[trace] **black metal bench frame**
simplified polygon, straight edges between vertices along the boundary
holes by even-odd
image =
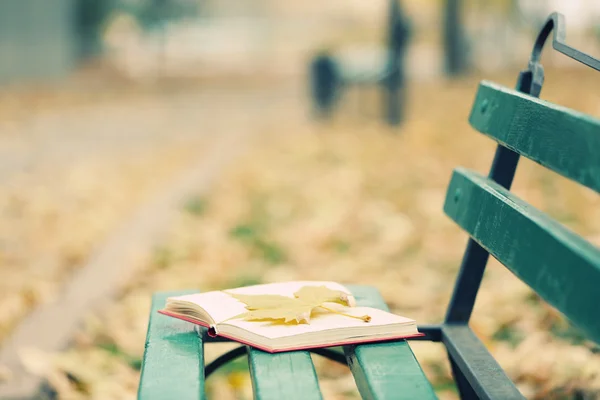
[[[384,95],[383,109],[383,116],[389,125],[396,126],[400,124],[404,118],[405,98],[405,64],[404,59],[410,34],[410,26],[401,8],[399,0],[390,0],[386,42],[387,56],[382,70],[374,75],[368,74],[364,76],[345,77],[340,71],[344,66],[335,61],[334,55],[324,52],[314,58],[311,65],[311,92],[313,103],[317,116],[324,118],[330,116],[342,92],[346,89],[353,86],[380,85]]]

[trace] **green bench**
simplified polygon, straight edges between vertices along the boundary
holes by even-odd
[[[389,9],[387,17],[386,36],[385,47],[369,47],[349,48],[332,52],[324,51],[316,55],[310,63],[310,87],[313,106],[317,116],[322,117],[331,117],[341,98],[347,90],[353,87],[372,87],[379,86],[384,97],[383,108],[383,116],[387,123],[393,126],[398,125],[403,121],[405,105],[405,60],[411,28],[409,20],[406,16],[400,4],[400,0],[389,0]]]
[[[459,392],[464,399],[524,399],[522,395],[469,327],[469,321],[488,258],[490,254],[536,291],[543,299],[560,311],[590,339],[600,344],[600,249],[518,198],[509,191],[520,156],[526,157],[563,176],[600,193],[600,120],[584,114],[538,99],[543,79],[543,69],[538,61],[545,39],[554,31],[553,48],[600,71],[600,62],[565,45],[562,15],[552,14],[537,40],[528,69],[520,74],[517,91],[486,82],[480,84],[470,117],[472,127],[498,142],[495,158],[488,177],[462,168],[454,169],[443,211],[470,235],[444,324],[419,327],[426,337],[420,338],[445,344]],[[138,395],[139,399],[201,399],[205,397],[205,378],[226,362],[247,354],[255,399],[322,399],[310,352],[304,351],[270,354],[243,345],[205,366],[203,351],[204,345],[215,340],[190,324],[159,315],[155,312],[164,305],[166,297],[184,292],[154,294]],[[342,353],[334,349],[318,349],[314,353],[348,365],[362,397],[368,399],[432,399],[437,397],[405,340],[384,343],[345,346]],[[388,309],[376,288],[357,285],[349,287],[361,305]]]

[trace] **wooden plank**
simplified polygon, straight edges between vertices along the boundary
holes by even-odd
[[[430,384],[406,341],[391,342],[344,347],[348,363],[363,399],[433,399],[437,398]],[[388,310],[387,306],[376,288],[360,285],[349,285],[348,287],[356,298],[358,305]]]
[[[479,87],[469,121],[474,128],[499,142],[504,146],[566,177],[582,184],[600,193],[600,128],[600,119],[526,95],[522,93],[483,80]]]
[[[522,280],[534,289],[542,298],[562,312],[591,339],[600,343],[600,322],[597,307],[600,302],[600,250],[576,234],[538,210],[521,200],[494,182],[474,172],[459,168],[453,174],[443,210],[478,243]]]
[[[141,400],[170,399],[178,399],[193,400],[205,398],[204,381],[204,368],[203,345],[202,341],[195,329],[193,324],[158,314],[157,311],[164,306],[167,297],[194,293],[198,291],[180,291],[178,292],[164,292],[156,293],[153,298],[140,381],[137,397]]]
[[[248,346],[249,364],[255,399],[270,400],[278,400],[282,399],[291,400],[320,400],[322,397],[316,373],[310,354],[305,351],[301,351],[270,354]]]
[[[467,325],[444,325],[442,329],[444,343],[450,356],[467,380],[479,399],[495,399],[499,400],[524,399],[524,397],[484,346]]]

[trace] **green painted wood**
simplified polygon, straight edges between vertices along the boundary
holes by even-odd
[[[360,393],[363,399],[437,399],[433,389],[423,372],[407,342],[403,341],[351,346],[345,346],[344,349],[349,366],[353,374]],[[360,285],[347,285],[355,296],[358,305],[388,310],[387,306],[376,288]]]
[[[479,87],[469,119],[471,125],[479,131],[494,139],[504,146],[568,178],[578,182],[600,193],[600,119],[526,95],[522,93],[483,80]]]
[[[467,325],[447,325],[442,326],[443,341],[451,358],[460,369],[479,399],[518,400],[525,399],[483,344]]]
[[[454,171],[444,206],[445,213],[470,234],[472,238],[532,288],[544,299],[563,313],[591,339],[600,344],[600,321],[598,310],[600,297],[600,250],[582,238],[489,179],[469,170],[459,168]]]
[[[288,352],[272,354],[248,347],[248,358],[255,399],[268,400],[318,400],[322,399],[319,383],[310,354],[305,351]]]
[[[173,399],[196,400],[205,398],[203,344],[193,325],[187,322],[177,320],[157,313],[165,305],[166,297],[193,293],[197,291],[180,291],[176,292],[161,292],[154,294],[152,304],[139,386],[138,391],[138,399],[143,400]]]

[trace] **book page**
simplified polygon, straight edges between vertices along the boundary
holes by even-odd
[[[366,307],[349,307],[334,307],[349,314],[357,316],[369,315],[372,319],[367,323],[360,320],[316,309],[313,313],[309,324],[285,324],[275,321],[247,321],[239,319],[226,321],[223,325],[233,326],[271,339],[275,339],[284,337],[310,333],[324,332],[330,330],[344,330],[350,333],[357,328],[362,331],[365,329],[375,328],[372,331],[377,332],[377,328],[385,325],[400,324],[410,324],[415,322],[414,320],[377,309]]]
[[[172,297],[172,300],[184,301],[194,303],[206,311],[217,324],[247,311],[244,304],[226,293],[227,292],[252,295],[271,294],[293,297],[293,293],[297,291],[304,286],[319,286],[323,285],[331,289],[350,293],[350,291],[342,285],[334,282],[320,281],[294,281],[292,282],[286,282],[256,285],[232,289],[227,289],[224,291],[217,291]]]
[[[209,292],[180,296],[169,298],[171,300],[190,302],[199,306],[218,324],[219,322],[246,312],[245,305],[224,292],[220,291]]]

